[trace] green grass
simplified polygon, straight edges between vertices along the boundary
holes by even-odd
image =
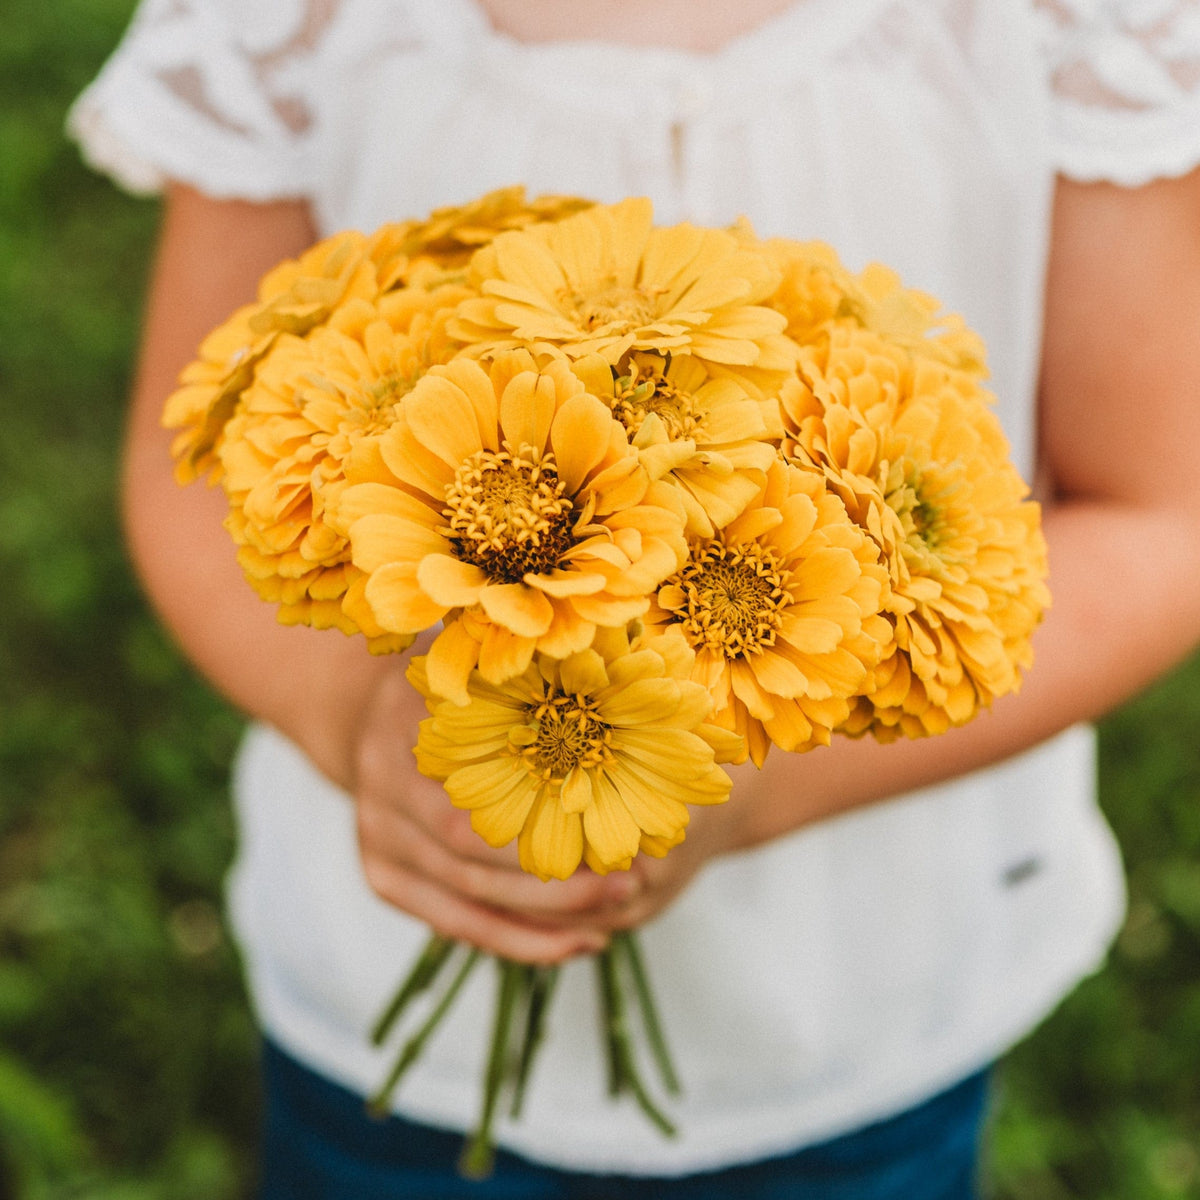
[[[0,67],[0,574],[0,1157],[0,1200],[231,1200],[249,1196],[257,1118],[254,1032],[220,909],[220,882],[234,845],[224,778],[240,722],[184,665],[142,602],[120,547],[113,475],[157,207],[125,196],[85,169],[60,133],[66,105],[104,60],[132,8],[130,0],[5,0]],[[1200,1194],[1200,663],[1194,661],[1109,721],[1103,728],[1103,801],[1128,856],[1132,912],[1107,970],[1082,986],[1006,1064],[994,1132],[993,1174],[1002,1200],[1173,1200]]]

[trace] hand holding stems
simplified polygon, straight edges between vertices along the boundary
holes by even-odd
[[[615,872],[604,878],[584,867],[566,880],[544,882],[521,870],[514,846],[495,851],[471,829],[468,815],[452,807],[441,785],[418,774],[412,748],[425,704],[399,672],[386,672],[363,711],[352,782],[365,878],[382,898],[425,921],[435,931],[372,1032],[376,1046],[390,1042],[416,996],[430,993],[426,1016],[396,1040],[392,1066],[369,1105],[380,1116],[388,1112],[392,1093],[418,1058],[485,950],[497,958],[495,1015],[477,1128],[464,1150],[461,1169],[470,1176],[486,1175],[491,1168],[494,1122],[504,1102],[518,1115],[561,960],[583,953],[594,955],[604,1018],[602,1027],[612,1095],[629,1092],[650,1121],[669,1136],[674,1130],[643,1081],[634,1029],[642,1028],[665,1091],[678,1091],[636,942],[627,930],[674,895],[695,870],[713,839],[694,838],[693,848],[641,904],[631,903],[644,889],[634,872]]]

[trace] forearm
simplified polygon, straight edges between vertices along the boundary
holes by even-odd
[[[382,671],[403,669],[396,661],[372,658],[362,639],[278,624],[273,606],[257,598],[237,565],[234,544],[222,525],[227,508],[222,490],[197,482],[183,489],[174,481],[170,448],[172,435],[159,424],[164,401],[205,335],[241,304],[253,298],[260,276],[279,262],[304,250],[315,237],[305,207],[299,204],[254,205],[212,201],[184,188],[174,188],[167,208],[148,304],[143,347],[125,445],[122,496],[125,528],[131,556],[150,598],[181,647],[213,685],[246,713],[274,725],[298,743],[324,773],[345,786],[351,781],[350,733]]]
[[[125,523],[130,551],[151,601],[183,650],[212,685],[245,713],[275,726],[300,745],[323,773],[346,787],[354,775],[349,753],[354,725],[381,672],[404,669],[398,661],[370,656],[363,639],[277,623],[274,608],[255,595],[236,562],[234,544],[221,524],[227,507],[222,490],[197,483],[181,489],[171,477],[167,438],[143,437],[131,445],[125,463]]]

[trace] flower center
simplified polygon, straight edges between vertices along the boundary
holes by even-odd
[[[667,582],[680,588],[684,600],[674,615],[692,645],[723,653],[729,659],[756,652],[774,644],[782,622],[782,610],[790,600],[786,587],[790,571],[769,551],[755,542],[733,548],[715,539],[705,544],[680,573]]]
[[[552,452],[542,454],[526,444],[513,453],[507,445],[502,451],[478,450],[459,467],[454,480],[446,489],[444,515],[450,523],[446,532],[459,559],[480,566],[494,581],[506,583],[520,582],[527,573],[542,574],[552,572],[573,542],[574,513],[571,499],[564,494],[565,484],[559,479]]]
[[[598,715],[593,702],[580,695],[565,695],[552,690],[545,700],[529,708],[530,715],[536,723],[536,739],[522,751],[531,770],[545,780],[561,782],[574,767],[596,767],[611,759],[611,731]]]
[[[636,436],[647,416],[654,412],[662,421],[670,440],[674,442],[692,437],[700,425],[700,415],[696,410],[692,394],[673,385],[664,373],[652,371],[647,377],[640,377],[638,366],[634,363],[631,374],[617,378],[612,409],[614,415],[624,426],[631,437]]]
[[[394,370],[382,375],[365,391],[364,398],[367,406],[377,409],[392,406],[414,389],[426,372],[425,364],[414,364],[407,370]]]
[[[369,386],[365,386],[349,399],[342,423],[344,430],[353,435],[382,433],[394,423],[398,412],[397,403],[412,389],[419,375],[411,379],[394,373],[381,377]]]
[[[563,309],[572,316],[578,327],[593,332],[610,332],[614,329],[626,329],[640,327],[653,321],[657,314],[653,295],[637,287],[629,287],[618,284],[615,278],[610,277],[588,292],[583,293],[565,289],[559,293],[558,300]]]
[[[903,533],[906,552],[913,554],[923,561],[931,555],[942,557],[952,531],[946,508],[953,485],[938,487],[935,481],[897,463],[889,474],[884,500],[898,516]]]

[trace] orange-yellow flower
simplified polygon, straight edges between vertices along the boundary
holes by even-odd
[[[983,706],[1020,685],[1019,669],[1031,663],[1030,638],[1049,599],[1045,585],[1046,559],[1037,505],[1027,500],[1028,490],[1009,460],[1007,441],[975,378],[929,360],[913,359],[904,370],[867,333],[843,333],[830,340],[827,359],[806,355],[797,378],[784,389],[781,400],[788,432],[783,449],[795,460],[822,470],[856,522],[876,541],[891,582],[887,610],[895,640],[874,673],[873,685],[856,703],[845,732],[870,733],[883,740],[936,733],[969,720]],[[850,375],[859,381],[856,390],[844,385]]]
[[[363,612],[354,621],[342,609],[343,596],[359,574],[351,563],[347,540],[325,522],[325,508],[343,485],[347,466],[359,458],[374,461],[373,442],[392,424],[398,404],[432,365],[448,360],[456,349],[444,336],[445,315],[425,298],[395,291],[374,302],[356,299],[341,305],[328,322],[302,338],[283,333],[258,368],[218,446],[231,511],[228,526],[239,548],[239,561],[258,593],[280,605],[280,620],[368,633],[378,649],[394,648],[397,638],[381,638],[382,632]]]
[[[368,575],[360,597],[380,627],[400,634],[416,633],[462,609],[473,619],[454,622],[439,636],[430,654],[429,679],[436,693],[464,700],[467,675],[477,665],[486,679],[497,683],[526,669],[536,649],[558,658],[587,648],[598,627],[618,627],[645,611],[648,593],[683,560],[682,512],[671,486],[650,480],[623,428],[560,359],[539,363],[526,351],[501,354],[489,369],[467,359],[431,369],[403,403],[395,424],[379,439],[380,470],[358,474],[337,501],[336,521],[351,541],[354,564]]]
[[[599,632],[593,646],[560,660],[538,655],[523,671],[501,684],[488,683],[477,670],[470,674],[465,707],[437,698],[427,678],[427,659],[417,658],[408,676],[428,700],[432,716],[421,723],[416,753],[420,771],[443,782],[454,805],[470,810],[473,829],[495,848],[517,839],[522,868],[544,879],[569,877],[583,861],[599,873],[628,868],[639,851],[659,856],[682,839],[689,820],[688,804],[717,804],[729,796],[730,778],[716,763],[730,760],[738,739],[705,721],[712,703],[702,686],[688,680],[691,654],[679,639],[658,638],[653,646],[632,645],[623,628]]]
[[[654,229],[650,201],[635,199],[608,206],[597,206],[563,220],[499,236],[472,259],[468,282],[482,294],[464,304],[450,330],[476,355],[519,346],[556,347],[573,358],[596,353],[615,364],[627,350],[686,352],[702,360],[726,364],[785,368],[791,360],[791,344],[781,336],[784,318],[761,305],[773,290],[779,276],[764,256],[727,233],[686,224]]]
[[[202,342],[197,359],[180,374],[180,386],[167,398],[163,416],[164,427],[181,429],[171,446],[181,484],[205,475],[216,466],[215,447],[245,388],[251,383],[257,366],[281,332],[300,336],[324,323],[338,306],[353,298],[375,299],[383,287],[374,257],[381,244],[380,234],[371,239],[351,230],[320,241],[295,260],[285,261],[262,277],[256,302],[238,309]]]
[[[879,614],[886,579],[874,546],[850,520],[840,500],[826,489],[820,473],[775,462],[755,503],[712,538],[692,540],[687,564],[660,588],[646,620],[647,634],[679,630],[697,654],[692,676],[715,698],[714,720],[744,736],[750,758],[761,766],[772,743],[788,751],[801,751],[830,741],[831,732],[849,716],[851,700],[866,685],[891,631]]]

